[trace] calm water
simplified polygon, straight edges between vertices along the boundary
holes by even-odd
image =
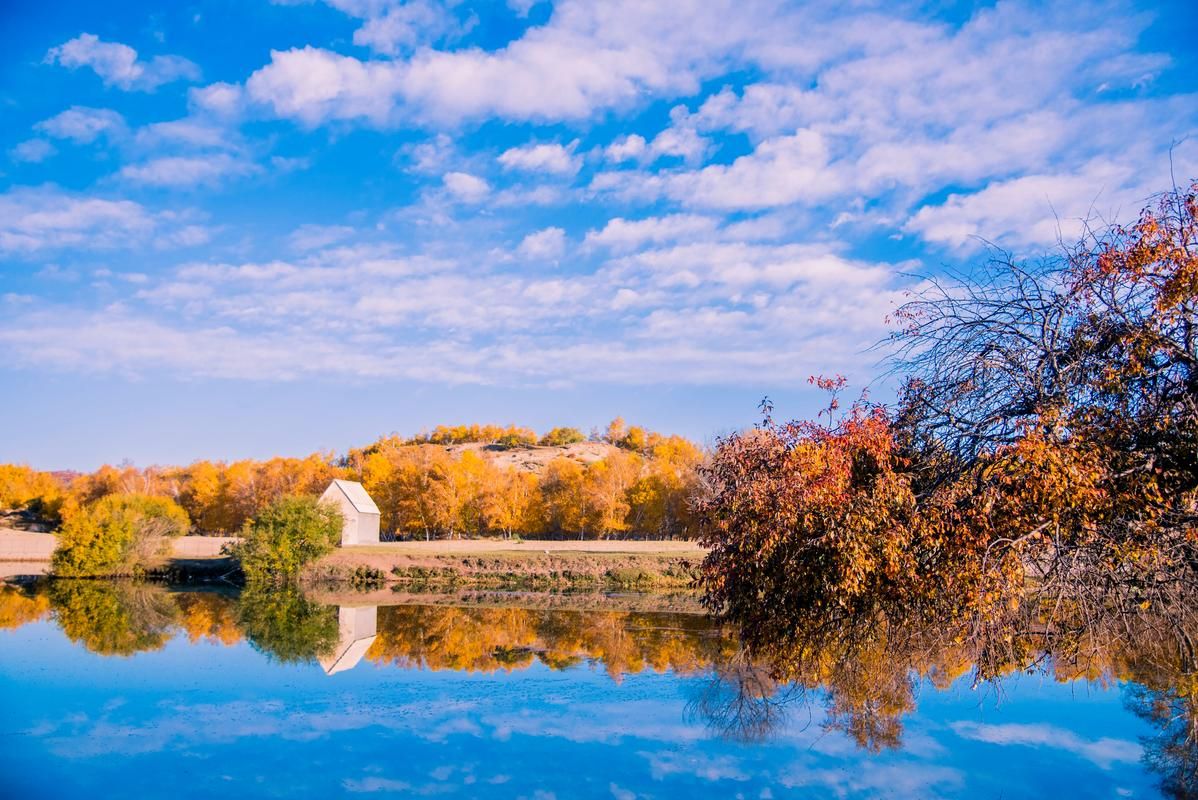
[[[90,798],[308,797],[413,795],[514,798],[745,797],[1160,797],[1160,770],[1146,764],[1162,732],[1129,709],[1135,686],[1115,680],[1061,680],[1049,674],[1022,674],[994,687],[972,689],[972,678],[910,679],[910,696],[867,698],[856,710],[873,716],[845,724],[845,699],[826,687],[799,692],[756,675],[747,691],[733,641],[674,599],[659,601],[683,610],[653,612],[654,598],[601,598],[602,610],[560,608],[584,601],[533,596],[507,598],[508,606],[454,606],[442,597],[396,605],[334,605],[282,592],[254,598],[94,583],[33,593],[6,588],[0,596],[0,796]]]

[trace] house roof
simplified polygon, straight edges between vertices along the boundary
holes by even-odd
[[[331,484],[339,488],[357,511],[363,513],[380,514],[379,509],[361,484],[357,482],[337,479]]]

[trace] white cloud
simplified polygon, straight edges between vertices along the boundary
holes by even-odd
[[[152,148],[166,145],[218,150],[227,149],[237,149],[237,138],[236,134],[221,126],[188,117],[182,119],[150,124],[140,129],[136,136],[137,146],[144,148]]]
[[[836,105],[828,98],[814,91],[784,84],[761,83],[747,85],[739,96],[730,87],[706,98],[694,117],[694,125],[703,130],[730,130],[750,133],[759,139],[791,132],[812,122],[827,119],[835,113]]]
[[[294,118],[310,126],[332,119],[363,118],[380,125],[392,118],[395,94],[399,91],[399,75],[391,62],[366,62],[308,46],[286,51],[271,51],[271,63],[252,74],[246,83],[246,90],[254,101],[270,106],[277,116]]]
[[[75,247],[106,248],[129,246],[149,235],[157,225],[153,215],[138,203],[127,200],[110,200],[66,193],[53,187],[30,188],[19,187],[0,195],[0,251],[22,253]]]
[[[695,163],[701,161],[710,146],[708,140],[698,134],[694,127],[684,126],[673,126],[663,131],[654,138],[647,149],[648,154],[654,159],[661,157],[678,157],[689,163]]]
[[[199,67],[187,59],[175,55],[156,56],[147,62],[139,59],[136,50],[124,44],[103,41],[93,34],[84,33],[71,40],[49,50],[46,56],[47,63],[56,63],[71,69],[89,66],[106,84],[126,90],[152,91],[160,85],[178,80],[198,80],[200,76]]]
[[[253,163],[226,153],[189,156],[166,156],[123,167],[119,173],[120,177],[131,182],[160,187],[189,187],[201,185],[215,185],[229,178],[251,175],[261,171],[261,167]]]
[[[111,137],[121,135],[126,129],[124,118],[118,113],[109,109],[101,109],[78,106],[73,106],[56,115],[37,124],[35,128],[55,138],[68,139],[81,144],[91,143],[102,135]]]
[[[565,253],[566,241],[565,231],[558,227],[549,227],[525,236],[516,251],[520,257],[531,260],[557,260]]]
[[[272,53],[271,62],[253,74],[248,85],[257,100],[271,105],[276,114],[313,124],[329,119],[365,119],[378,125],[395,120],[401,103],[422,119],[443,124],[489,116],[527,120],[585,119],[600,110],[625,105],[654,94],[689,94],[697,89],[701,79],[741,59],[753,42],[779,35],[779,15],[770,1],[690,0],[663,6],[626,0],[598,5],[585,0],[566,0],[555,7],[547,24],[530,28],[520,38],[493,52],[471,47],[449,51],[420,48],[407,60],[366,62],[311,48]]]
[[[429,0],[410,0],[401,4],[390,5],[381,15],[355,13],[356,16],[368,16],[366,23],[354,33],[353,44],[370,48],[376,52],[393,56],[406,49],[410,49],[443,36],[455,29],[455,20],[445,7]]]
[[[939,205],[923,207],[907,221],[903,230],[920,235],[926,241],[966,250],[980,246],[980,239],[1001,243],[1040,246],[1072,241],[1083,232],[1085,222],[1096,218],[1114,220],[1134,209],[1147,198],[1148,189],[1127,190],[1127,183],[1137,177],[1130,166],[1101,161],[1092,163],[1077,174],[1031,175],[991,184],[972,194],[951,194]]]
[[[217,82],[204,87],[194,87],[189,90],[189,102],[194,108],[223,117],[233,117],[242,110],[244,103],[244,89],[239,85],[222,82]]]
[[[586,235],[584,244],[605,247],[618,251],[634,250],[646,243],[660,244],[685,238],[706,238],[711,236],[719,226],[717,218],[688,214],[675,214],[661,217],[653,217],[637,220],[629,220],[618,217],[610,219],[601,230],[591,230]]]
[[[542,172],[557,175],[575,175],[581,166],[581,161],[573,152],[577,142],[573,142],[568,148],[556,143],[550,144],[533,144],[508,149],[498,157],[499,163],[507,170],[521,170],[533,172]]]
[[[442,177],[444,185],[451,195],[460,200],[470,203],[475,203],[480,201],[490,193],[490,186],[486,180],[471,174],[462,172],[449,172]]]
[[[17,162],[38,163],[54,155],[58,151],[51,143],[43,139],[34,138],[23,141],[13,147],[9,152],[12,159]]]
[[[710,165],[698,171],[669,174],[660,180],[661,191],[682,205],[724,209],[751,209],[812,202],[834,196],[844,190],[845,180],[830,165],[831,158],[825,137],[814,131],[801,129],[796,134],[764,140],[752,153],[737,158],[729,165]],[[650,189],[660,182],[654,177],[647,182]]]
[[[604,152],[607,160],[616,163],[638,159],[645,152],[647,144],[646,139],[638,134],[630,134],[621,137],[607,146]]]

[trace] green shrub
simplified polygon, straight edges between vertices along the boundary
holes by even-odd
[[[107,495],[70,515],[59,533],[58,546],[52,557],[53,572],[57,575],[69,577],[136,575],[160,563],[169,552],[171,539],[188,532],[190,521],[185,511],[170,499],[137,494]]]
[[[331,552],[340,540],[344,519],[336,507],[320,503],[312,497],[285,497],[276,501],[261,512],[243,528],[241,541],[229,549],[230,554],[239,561],[248,581],[278,581],[296,578],[305,565]]]

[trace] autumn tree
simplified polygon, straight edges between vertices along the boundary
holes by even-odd
[[[723,439],[704,475],[713,488],[701,506],[711,550],[702,570],[709,606],[766,637],[793,635],[796,616],[810,608],[861,609],[883,597],[892,609],[934,604],[942,614],[980,616],[1032,589],[1072,604],[1096,591],[1132,591],[1146,608],[1198,580],[1198,214],[1195,191],[1167,193],[1133,225],[1093,233],[1063,255],[1030,264],[999,255],[976,275],[930,281],[898,314],[895,369],[905,381],[894,409],[860,402],[841,412],[834,397],[825,419],[779,424],[768,416],[756,430]],[[820,381],[835,394],[844,384]]]
[[[58,544],[52,558],[52,568],[56,575],[71,577],[136,575],[156,565],[169,553],[170,539],[183,535],[189,530],[190,522],[185,511],[169,499],[136,494],[120,494],[105,496],[69,516],[59,533]]]
[[[53,519],[58,517],[65,498],[64,488],[51,474],[34,470],[24,465],[0,464],[0,510],[28,510],[38,515]]]
[[[483,521],[487,529],[500,532],[508,539],[515,532],[533,533],[538,532],[543,523],[542,492],[537,476],[533,473],[512,469],[501,469],[496,471],[491,481],[484,491],[482,506]]]
[[[542,446],[561,447],[585,441],[586,437],[581,431],[576,428],[568,427],[555,427],[541,437],[538,443]]]
[[[541,482],[544,504],[546,525],[552,531],[581,534],[585,531],[587,519],[585,511],[585,467],[575,460],[559,457],[549,462],[544,471]]]
[[[619,533],[627,530],[630,507],[628,500],[628,493],[640,474],[642,462],[637,455],[617,450],[605,458],[589,464],[584,472],[582,484],[582,494],[584,526],[579,530],[580,536],[587,530],[600,534]]]
[[[602,440],[610,444],[617,445],[627,434],[627,425],[622,417],[616,417],[609,423],[602,436]]]

